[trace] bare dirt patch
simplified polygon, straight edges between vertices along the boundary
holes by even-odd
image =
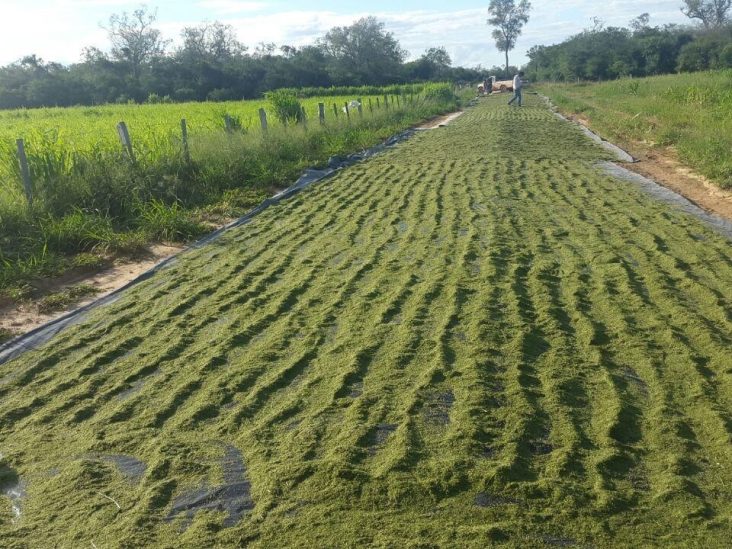
[[[51,279],[42,279],[34,280],[30,284],[39,297],[17,302],[8,300],[0,302],[0,333],[6,333],[12,337],[26,333],[75,309],[107,295],[126,284],[165,259],[180,252],[183,248],[179,246],[158,244],[150,247],[148,253],[136,261],[117,261],[109,268],[94,273],[84,272],[70,272],[62,276]],[[50,312],[43,312],[42,299],[50,294],[58,293],[82,284],[94,289],[87,297],[69,303],[63,308]]]
[[[637,161],[631,164],[625,164],[626,168],[655,181],[680,194],[696,205],[707,211],[732,221],[732,192],[723,190],[703,176],[695,172],[681,163],[676,156],[672,148],[660,149],[651,149],[642,143],[630,141],[620,143],[623,148],[630,151]],[[591,129],[591,121],[581,115],[568,115],[573,120]]]
[[[638,162],[628,166],[628,168],[644,176],[649,177],[680,194],[703,209],[732,221],[732,192],[721,189],[704,177],[694,172],[682,164],[669,153],[662,151],[652,151],[645,154]]]
[[[458,111],[433,118],[415,127],[415,129],[420,130],[430,130],[438,128],[447,125],[460,116],[465,112],[463,111]]]

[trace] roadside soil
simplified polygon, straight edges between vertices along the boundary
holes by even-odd
[[[91,273],[87,271],[71,271],[61,276],[50,279],[37,279],[30,282],[37,296],[18,302],[8,299],[0,301],[0,332],[4,331],[15,336],[26,333],[46,323],[61,317],[70,311],[83,306],[111,293],[159,263],[183,250],[183,246],[167,244],[157,244],[151,246],[146,254],[142,255],[139,260],[115,260],[110,268]],[[39,312],[39,299],[50,294],[70,288],[79,284],[85,284],[97,290],[93,295],[70,303],[65,308],[48,313]]]
[[[435,129],[439,127],[448,125],[451,122],[460,116],[465,112],[463,111],[458,111],[446,114],[435,117],[415,127],[415,129],[420,130],[428,130]]]
[[[672,147],[660,148],[652,148],[642,142],[632,141],[622,141],[617,144],[638,160],[634,163],[624,164],[624,167],[651,179],[681,195],[703,209],[726,219],[732,221],[732,192],[722,189],[703,176],[695,172],[680,162]],[[594,131],[590,120],[585,117],[569,113],[562,113],[572,120]]]

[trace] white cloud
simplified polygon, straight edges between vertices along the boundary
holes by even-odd
[[[268,6],[265,2],[233,0],[200,0],[196,5],[204,9],[210,10],[218,14],[228,14],[248,12],[256,12],[264,9]]]
[[[15,61],[26,55],[36,54],[48,61],[74,62],[78,60],[84,46],[106,47],[106,33],[94,22],[90,25],[88,20],[81,15],[78,10],[69,9],[68,0],[45,7],[40,7],[27,3],[17,3],[3,6],[0,21],[0,63],[5,64]]]
[[[54,0],[51,5],[58,8],[91,8],[98,7],[121,6],[130,6],[130,0]]]

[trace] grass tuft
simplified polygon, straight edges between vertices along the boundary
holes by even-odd
[[[44,297],[38,301],[38,311],[43,314],[47,314],[66,309],[80,300],[87,297],[94,295],[100,291],[92,286],[84,284],[79,284],[60,291],[54,292]]]

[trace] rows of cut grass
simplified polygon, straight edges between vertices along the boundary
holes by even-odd
[[[690,217],[653,200],[629,184],[605,176],[592,165],[605,155],[572,126],[558,120],[533,96],[525,108],[508,108],[502,98],[488,98],[445,129],[427,132],[265,211],[255,220],[188,254],[40,348],[0,367],[0,472],[8,485],[19,481],[24,497],[0,500],[0,537],[7,546],[291,547],[416,546],[460,547],[569,545],[603,547],[674,546],[725,547],[732,531],[732,370],[730,365],[732,260],[729,242]]]
[[[585,116],[593,127],[609,139],[623,142],[635,148],[655,148],[670,149],[682,162],[708,177],[722,188],[732,188],[732,71],[725,70],[618,80],[600,83],[566,84],[543,84],[542,88],[563,110]]]

